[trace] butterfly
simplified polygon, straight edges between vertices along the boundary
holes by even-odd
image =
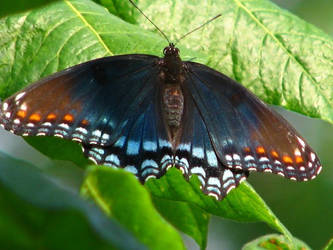
[[[135,175],[143,183],[152,177],[161,178],[172,165],[179,168],[187,179],[192,175],[197,175],[203,192],[220,200],[247,178],[250,171],[267,172],[274,173],[292,180],[305,181],[315,178],[320,172],[322,168],[318,157],[305,140],[288,122],[240,84],[219,72],[199,63],[181,60],[178,49],[171,42],[163,51],[164,57],[140,54],[121,55],[97,59],[77,65],[52,75],[33,84],[15,94],[2,102],[0,112],[0,125],[15,134],[25,136],[55,136],[75,141],[82,144],[84,155],[97,164],[126,169]]]

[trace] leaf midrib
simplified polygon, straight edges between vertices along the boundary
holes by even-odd
[[[107,53],[111,56],[113,56],[114,55],[105,43],[102,38],[89,22],[88,22],[80,12],[72,3],[67,0],[64,0],[64,1],[77,16],[88,28],[88,29],[92,31],[92,32],[97,38],[100,43],[105,49]]]

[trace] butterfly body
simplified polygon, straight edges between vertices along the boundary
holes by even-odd
[[[97,164],[121,168],[133,173],[143,183],[150,178],[163,176],[169,167],[175,166],[181,170],[187,179],[192,175],[198,175],[203,192],[220,200],[224,197],[253,171],[274,173],[293,180],[306,181],[315,178],[321,170],[320,161],[312,149],[289,123],[241,85],[224,75],[204,65],[192,62],[185,62],[180,59],[179,50],[171,43],[164,51],[164,57],[137,54],[116,56],[97,59],[75,66],[45,78],[8,98],[2,103],[0,111],[0,126],[16,134],[26,136],[56,136],[81,143],[85,155]]]

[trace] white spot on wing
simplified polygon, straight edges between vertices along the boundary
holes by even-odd
[[[301,153],[299,149],[297,147],[294,152],[294,155],[297,156],[301,156]]]
[[[228,161],[232,161],[232,156],[230,155],[225,155],[225,159]]]
[[[2,110],[5,111],[8,109],[8,103],[6,102],[4,102],[2,106]]]
[[[15,101],[17,101],[22,98],[25,94],[25,92],[20,92],[22,93],[17,94],[15,98]]]
[[[129,140],[128,143],[126,153],[128,155],[137,155],[139,154],[140,142],[131,140]]]
[[[135,166],[129,165],[131,166],[127,166],[123,169],[134,174],[135,176],[138,172],[136,168],[135,167]]]
[[[201,167],[194,167],[191,169],[191,173],[194,174],[200,175],[204,177],[206,177],[206,174],[203,168]]]
[[[68,124],[62,123],[57,126],[60,127],[64,129],[69,130],[69,128],[70,128]]]
[[[87,130],[86,129],[81,127],[78,127],[74,130],[83,134],[87,134]]]
[[[247,161],[254,161],[255,160],[253,156],[249,155],[245,156],[244,160]]]
[[[194,147],[192,150],[192,154],[196,157],[202,159],[204,158],[204,152],[202,147]]]
[[[26,111],[27,111],[27,107],[26,103],[23,103],[20,107],[21,110]]]
[[[316,156],[312,151],[310,155],[312,162],[314,162],[316,158]]]
[[[169,141],[163,139],[159,139],[159,147],[164,148],[162,147],[166,147],[171,148],[171,145]]]
[[[209,178],[207,183],[209,184],[207,185],[212,185],[216,186],[220,188],[221,186],[220,180],[216,177],[211,177]]]
[[[224,182],[230,178],[233,178],[233,173],[228,169],[226,169],[223,174],[223,182]]]
[[[97,165],[98,164],[96,160],[92,157],[88,157],[88,159],[89,159],[95,163]]]
[[[178,149],[184,151],[190,152],[191,144],[189,143],[181,143],[180,145],[179,143]]]
[[[109,155],[108,155],[105,160],[105,161],[113,163],[118,166],[120,166],[120,161],[117,155],[113,154]]]
[[[214,151],[208,150],[206,152],[207,161],[209,165],[213,167],[217,167],[218,165],[217,159]]]
[[[150,160],[144,160],[141,165],[141,169],[146,169],[144,168],[150,167],[158,169],[158,167],[157,163],[153,160],[149,159]]]
[[[143,145],[144,150],[149,151],[154,151],[154,153],[157,149],[157,143],[153,141],[145,141],[144,140]]]
[[[94,130],[92,133],[92,135],[99,138],[100,136],[101,138],[102,132],[99,130]]]
[[[102,139],[105,140],[109,140],[110,136],[109,134],[105,133],[102,135]]]
[[[50,127],[53,125],[49,122],[43,122],[45,123],[41,124],[41,126]]]
[[[303,148],[306,146],[305,142],[299,137],[297,135],[297,139],[300,144]]]
[[[237,161],[239,161],[240,160],[240,156],[237,154],[233,154],[233,159]]]
[[[261,157],[259,160],[259,162],[269,162],[269,159],[266,157]]]

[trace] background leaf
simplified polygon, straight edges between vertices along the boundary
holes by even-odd
[[[136,179],[132,174],[124,171],[107,167],[99,167],[93,166],[89,171],[82,188],[82,191],[85,196],[91,198],[109,215],[115,218],[135,235],[142,242],[152,249],[184,249],[181,238],[177,231],[172,227],[159,215],[155,209],[147,191]]]
[[[27,11],[27,10],[42,6],[52,2],[56,0],[33,0],[35,1],[19,0],[14,1],[8,0],[2,0],[1,3],[0,13],[0,17],[11,14],[17,12]]]
[[[119,249],[146,249],[140,244],[115,221],[105,217],[96,207],[80,199],[77,194],[65,187],[57,184],[56,180],[44,175],[34,167],[24,162],[12,159],[0,152],[0,217],[1,221],[0,226],[0,240],[2,249],[40,249],[41,247],[47,249],[104,249],[113,246]]]

